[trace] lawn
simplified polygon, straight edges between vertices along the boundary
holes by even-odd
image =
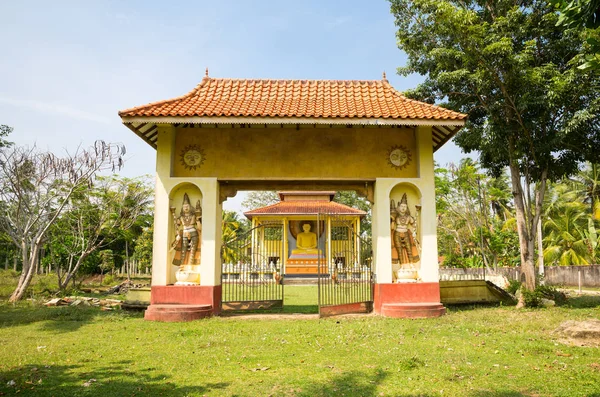
[[[513,307],[450,307],[447,315],[437,319],[409,320],[365,316],[322,319],[283,319],[263,320],[233,317],[212,318],[188,323],[157,323],[144,321],[141,315],[118,311],[105,312],[89,307],[65,307],[47,308],[27,302],[14,306],[3,303],[0,309],[0,395],[71,396],[413,396],[471,396],[475,397],[558,396],[600,396],[600,350],[596,348],[563,345],[552,331],[564,321],[599,318],[600,297],[573,298],[568,306],[531,310],[518,310]],[[286,306],[311,307],[308,287],[286,287]]]

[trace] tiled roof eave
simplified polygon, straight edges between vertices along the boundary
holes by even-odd
[[[337,125],[393,125],[416,126],[463,126],[466,120],[457,118],[439,119],[390,118],[350,117],[242,117],[188,116],[122,116],[122,120],[124,124],[142,123],[163,124],[181,124],[185,123],[194,124],[314,124]]]

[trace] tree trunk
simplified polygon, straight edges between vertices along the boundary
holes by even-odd
[[[542,221],[541,216],[540,218],[537,225],[537,237],[538,259],[538,272],[540,276],[544,276],[545,271],[544,266],[543,248],[542,237],[542,227],[541,225]]]
[[[16,273],[17,269],[17,258],[16,253],[13,257],[13,269]]]
[[[530,290],[535,289],[536,285],[534,262],[534,233],[532,233],[527,224],[525,200],[523,189],[521,183],[521,174],[517,163],[511,160],[510,163],[510,170],[516,214],[517,228],[519,239],[521,262],[521,270],[525,277],[525,287]]]
[[[67,288],[70,281],[73,280],[73,287],[75,287],[75,277],[78,270],[83,262],[91,252],[97,248],[94,248],[84,253],[77,259],[77,261],[74,267],[68,271],[62,283],[59,280],[59,288],[62,289]]]
[[[128,243],[126,239],[125,243],[126,259],[127,276],[127,280],[129,281],[131,276],[131,268],[129,260],[128,249]]]
[[[36,269],[35,263],[38,259],[39,247],[39,242],[35,242],[30,247],[24,243],[22,245],[23,269],[16,288],[8,301],[12,303],[19,301],[23,296],[31,282]]]
[[[7,251],[5,258],[5,270],[8,270],[8,253]]]

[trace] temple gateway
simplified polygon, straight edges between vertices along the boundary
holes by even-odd
[[[446,312],[440,301],[438,270],[433,154],[464,125],[466,115],[406,98],[391,86],[384,75],[381,80],[283,80],[211,78],[207,74],[193,90],[182,96],[124,110],[118,113],[126,126],[156,150],[156,188],[151,300],[145,319],[163,321],[185,321],[218,314],[223,310],[261,309],[283,304],[283,288],[289,278],[309,276],[319,280],[319,308],[321,315],[371,310],[388,317],[435,317]],[[242,190],[278,190],[282,202],[244,213],[252,222],[252,228],[246,235],[222,236],[222,203]],[[360,229],[365,212],[331,201],[336,191],[355,191],[373,205],[370,236]]]

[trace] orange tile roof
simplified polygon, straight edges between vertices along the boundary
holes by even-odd
[[[118,113],[122,117],[299,117],[324,118],[373,118],[396,119],[446,120],[464,120],[466,115],[437,106],[409,99],[393,88],[385,78],[381,80],[292,80],[211,78],[207,76],[192,91],[182,96],[124,110]]]
[[[245,212],[244,215],[250,219],[254,216],[261,215],[314,215],[319,214],[352,215],[365,216],[366,212],[335,202],[327,202],[316,200],[305,200],[301,201],[284,201],[274,204]]]

